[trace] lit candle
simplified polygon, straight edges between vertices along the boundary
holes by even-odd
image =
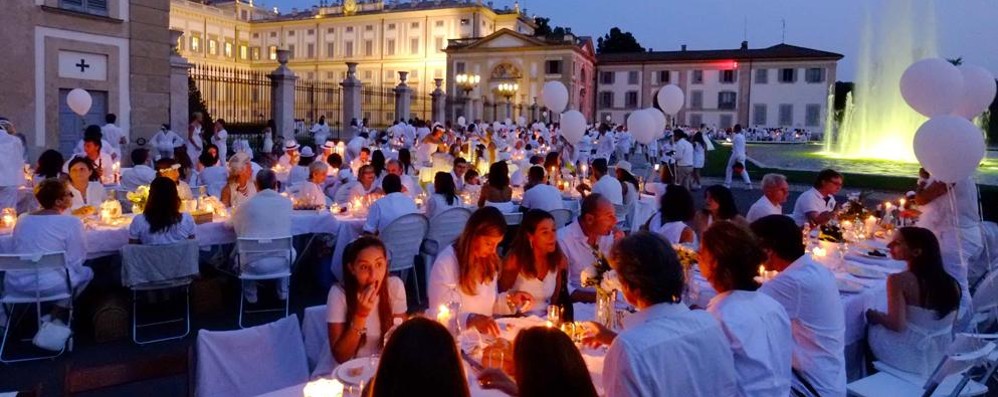
[[[826,255],[826,251],[824,248],[820,247],[817,247],[813,248],[812,253],[814,257],[825,257]]]
[[[654,165],[654,169],[657,173],[658,172],[660,168],[660,164],[656,164]]]
[[[440,323],[447,326],[452,316],[453,316],[449,308],[445,304],[441,304],[438,309],[437,320]]]
[[[336,380],[320,378],[318,379],[307,383],[303,390],[303,397],[339,397],[343,395],[344,388],[343,384]]]
[[[877,222],[877,217],[871,215],[864,220],[864,229],[867,236],[872,236],[874,232]]]
[[[209,213],[214,213],[214,208],[212,204],[206,204],[205,209],[206,212]]]
[[[885,202],[884,205],[885,211],[891,211],[892,209],[892,203],[890,202]]]
[[[546,321],[545,322],[545,326],[548,328],[552,328],[554,327],[554,323],[552,321],[548,320]]]
[[[841,224],[842,228],[846,230],[851,230],[853,226],[853,223],[850,221],[843,221]]]
[[[766,270],[764,265],[760,265],[759,268],[758,272],[759,276],[765,279],[766,274]]]
[[[15,209],[11,208],[6,208],[3,210],[2,221],[2,226],[5,228],[11,228],[15,225],[16,217],[13,213]]]
[[[582,163],[581,168],[582,177],[587,177],[587,165]]]
[[[901,198],[899,201],[899,206],[902,210],[903,209],[905,208],[906,200],[905,198]]]

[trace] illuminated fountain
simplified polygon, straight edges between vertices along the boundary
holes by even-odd
[[[927,119],[910,108],[901,96],[899,85],[901,76],[907,67],[918,60],[937,56],[935,2],[920,3],[917,11],[909,0],[888,0],[881,13],[882,17],[873,21],[868,12],[865,20],[854,88],[848,95],[840,124],[836,131],[831,116],[826,124],[824,155],[836,158],[861,159],[877,159],[907,162],[916,162],[911,143],[918,127]],[[834,107],[829,103],[830,113]]]

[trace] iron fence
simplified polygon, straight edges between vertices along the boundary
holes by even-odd
[[[194,80],[209,113],[214,119],[222,118],[231,123],[261,123],[271,118],[271,82],[265,73],[206,65],[196,65],[190,69],[190,77]]]
[[[339,131],[342,126],[342,93],[338,83],[329,81],[297,80],[295,85],[294,119],[304,121],[307,129],[316,122],[320,116],[324,116],[327,124],[332,131]]]

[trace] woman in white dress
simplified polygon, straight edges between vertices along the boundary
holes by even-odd
[[[250,157],[246,154],[242,152],[238,152],[229,159],[229,172],[228,183],[222,191],[221,200],[223,204],[230,208],[235,208],[247,201],[256,194],[256,185],[251,181],[253,173]]]
[[[956,280],[945,271],[938,241],[930,230],[918,227],[900,228],[888,245],[892,259],[907,261],[907,271],[887,276],[887,314],[870,308],[865,316],[870,326],[868,338],[872,350],[877,359],[893,367],[925,377],[930,375],[945,354],[946,349],[952,340],[952,326],[961,300],[961,289]]]
[[[548,305],[571,306],[567,299],[567,274],[568,260],[558,244],[556,222],[551,214],[543,210],[531,209],[524,214],[519,228],[504,259],[499,284],[499,291],[517,291],[529,293],[535,302],[533,313],[543,316]]]
[[[534,300],[530,294],[522,292],[498,293],[497,282],[501,265],[496,246],[502,241],[507,227],[504,216],[498,209],[491,207],[484,207],[472,214],[462,232],[453,245],[449,246],[440,253],[434,262],[429,279],[428,294],[429,306],[432,316],[436,316],[438,308],[445,306],[453,300],[457,300],[460,306],[456,315],[464,328],[473,328],[484,334],[498,335],[499,329],[493,318],[494,313],[513,313],[518,308],[522,311],[530,311]]]
[[[450,173],[442,172],[437,172],[434,179],[433,193],[429,198],[427,202],[426,214],[427,218],[431,219],[437,215],[451,208],[464,206],[461,199],[457,194],[453,178]]]
[[[220,163],[226,161],[228,152],[227,138],[228,134],[225,128],[225,123],[224,119],[216,119],[214,125],[214,132],[211,138],[211,144],[216,147],[217,158]]]
[[[106,197],[106,193],[101,183],[92,179],[95,169],[92,161],[85,157],[76,157],[70,160],[68,168],[69,172],[69,183],[67,187],[72,195],[72,200],[71,204],[67,209],[67,214],[71,213],[75,215],[89,215],[95,213],[97,209]]]
[[[692,137],[693,151],[693,171],[692,175],[694,184],[694,189],[699,189],[701,185],[701,171],[705,165],[706,155],[706,143],[702,132],[697,131]]]
[[[622,186],[623,200],[623,206],[632,206],[639,196],[638,186],[640,182],[632,175],[632,165],[628,162],[623,160],[618,162],[615,168],[616,177],[620,182]]]
[[[357,357],[365,357],[379,353],[383,347],[383,337],[393,325],[396,319],[403,320],[407,309],[404,285],[400,279],[389,275],[386,249],[382,241],[373,236],[362,236],[345,248],[343,264],[344,279],[330,289],[327,299],[327,317],[329,344],[333,363],[342,363]]]
[[[717,319],[730,343],[735,363],[735,370],[739,388],[742,396],[784,397],[790,394],[792,374],[792,335],[789,317],[785,310],[776,300],[756,290],[761,286],[755,279],[759,264],[765,261],[765,254],[750,232],[732,222],[718,220],[704,233],[699,252],[699,270],[718,293],[708,304],[707,311]]]
[[[129,244],[165,245],[195,238],[196,225],[191,215],[180,211],[181,203],[176,184],[171,179],[161,176],[154,179],[150,185],[149,197],[144,212],[134,217],[129,227]]]
[[[74,200],[67,184],[57,179],[46,179],[39,183],[34,194],[41,207],[39,211],[25,214],[19,217],[11,236],[12,254],[33,254],[51,252],[64,252],[70,285],[77,296],[82,291],[93,277],[93,270],[83,265],[86,255],[86,246],[83,223],[78,217],[64,214]],[[66,273],[60,270],[35,271],[29,270],[7,272],[4,278],[4,291],[7,297],[23,296],[32,298],[37,290],[42,295],[50,295],[66,291]],[[69,307],[69,300],[57,302],[52,314],[53,319],[62,314],[64,308]]]
[[[646,229],[663,236],[672,244],[686,244],[697,245],[695,231],[686,224],[694,218],[694,204],[692,196],[686,188],[680,185],[667,185],[666,189],[660,200],[660,209],[645,225]]]

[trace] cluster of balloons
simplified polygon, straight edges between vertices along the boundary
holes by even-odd
[[[930,119],[920,126],[914,135],[913,146],[916,157],[921,165],[936,179],[952,183],[968,178],[974,174],[985,154],[985,144],[983,132],[970,121],[981,114],[994,100],[998,87],[992,74],[984,68],[974,65],[955,66],[945,59],[929,58],[917,62],[908,67],[901,77],[900,86],[902,97],[914,110]]]

